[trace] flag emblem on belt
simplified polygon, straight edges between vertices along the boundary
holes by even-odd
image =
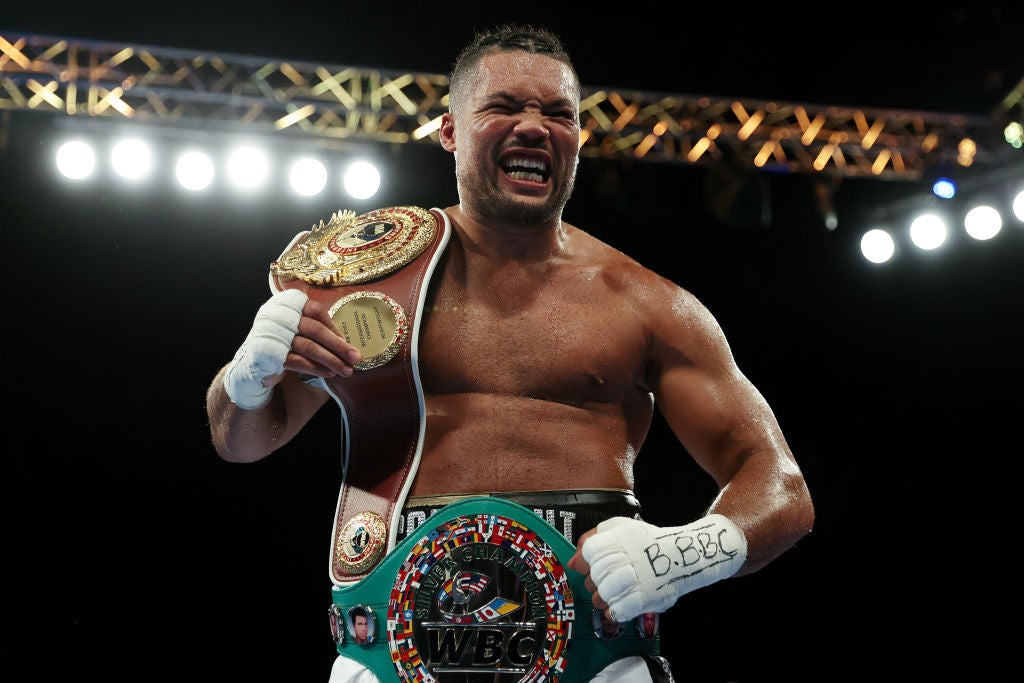
[[[393,663],[401,680],[419,683],[443,679],[446,674],[491,672],[492,680],[515,680],[521,683],[557,682],[563,672],[575,617],[575,604],[565,567],[542,537],[530,527],[530,516],[520,521],[502,515],[485,513],[457,516],[431,530],[429,522],[416,530],[422,535],[402,563],[392,588],[388,609],[388,643]]]

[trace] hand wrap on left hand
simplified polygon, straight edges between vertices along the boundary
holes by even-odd
[[[590,566],[590,576],[602,598],[608,603],[611,616],[618,621],[626,621],[646,612],[665,612],[682,595],[735,574],[745,562],[747,546],[744,534],[734,523],[723,515],[711,514],[688,525],[664,528],[626,517],[616,517],[598,524],[596,533],[584,542],[581,553]]]

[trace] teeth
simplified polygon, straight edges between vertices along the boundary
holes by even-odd
[[[519,158],[507,160],[503,165],[508,175],[514,179],[521,180],[527,180],[535,182],[542,182],[546,171],[546,164],[542,161],[534,159]]]
[[[541,171],[545,171],[545,165],[542,161],[533,159],[516,159],[509,164],[511,165],[534,169]]]
[[[543,182],[543,175],[539,173],[532,173],[524,171],[516,171],[512,171],[507,173],[508,176],[514,179],[521,180],[527,180],[535,182]]]

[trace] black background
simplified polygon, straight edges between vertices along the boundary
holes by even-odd
[[[445,206],[456,202],[450,156],[428,145],[393,150],[383,192],[369,203],[265,198],[241,202],[223,192],[189,201],[169,180],[141,191],[98,181],[76,184],[56,180],[50,166],[54,119],[42,114],[13,114],[0,160],[0,218],[5,249],[3,298],[8,442],[0,482],[4,513],[0,618],[0,677],[11,682],[86,676],[114,680],[326,681],[334,653],[327,628],[329,536],[340,475],[338,414],[330,405],[296,441],[261,463],[243,466],[220,462],[209,443],[203,397],[209,381],[246,335],[257,307],[267,298],[266,266],[294,234],[342,207],[363,210],[393,204]],[[765,176],[754,182],[770,192],[771,226],[724,220],[708,208],[717,177],[707,168],[585,160],[565,217],[700,296],[722,324],[741,367],[771,402],[810,484],[819,514],[815,531],[766,570],[689,595],[662,618],[665,648],[679,682],[893,680],[1008,679],[1014,641],[1000,617],[1011,604],[1020,409],[1024,227],[1011,221],[990,244],[959,240],[940,254],[905,253],[882,268],[858,256],[859,221],[873,206],[923,190],[903,181],[843,181],[835,193],[840,227],[829,232],[813,206],[809,176]],[[512,19],[547,24],[563,35],[585,85],[964,113],[988,113],[1024,74],[1019,44],[1020,10],[984,1],[928,15],[896,6],[834,20],[791,17],[796,8],[764,8],[749,21],[719,7],[634,4],[621,12],[481,10],[473,5],[358,7],[342,3],[239,10],[199,5],[55,13],[27,7],[0,12],[0,30],[443,73],[474,27]],[[698,515],[715,494],[710,480],[687,460],[659,420],[638,459],[636,488],[651,522],[678,525]],[[947,74],[935,64],[955,59]]]

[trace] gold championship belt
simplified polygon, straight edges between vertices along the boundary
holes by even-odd
[[[389,273],[407,264],[424,250],[436,233],[437,220],[430,211],[418,207],[406,206],[381,209],[358,216],[351,210],[336,212],[325,225],[322,221],[293,244],[270,268],[272,274],[284,281],[299,279],[309,284],[324,287],[362,283]]]
[[[426,249],[437,234],[437,219],[430,211],[417,207],[391,207],[358,216],[351,210],[334,213],[326,224],[322,221],[298,240],[276,261],[270,264],[271,274],[284,284],[298,280],[315,287],[328,288],[364,283],[389,274],[410,263]],[[349,342],[360,348],[364,358],[355,368],[363,371],[385,364],[394,357],[408,336],[409,322],[401,305],[381,291],[368,290],[354,292],[336,301],[329,311]]]
[[[328,307],[329,313],[348,341],[361,351],[362,357],[352,377],[324,379],[323,383],[339,405],[344,420],[343,481],[339,496],[332,542],[331,573],[336,584],[359,580],[376,565],[395,542],[394,525],[418,465],[425,422],[422,393],[415,358],[416,332],[430,279],[452,232],[446,215],[440,209],[401,206],[378,209],[358,216],[352,211],[339,212],[298,236],[269,268],[275,289],[299,288]]]
[[[610,663],[627,656],[659,653],[660,633],[644,629],[642,618],[608,625],[593,606],[582,575],[566,566],[575,549],[558,530],[527,507],[504,499],[489,496],[465,498],[438,511],[399,544],[366,578],[351,586],[334,586],[329,618],[338,653],[368,666],[382,683],[393,681],[413,683],[579,683],[589,680]]]

